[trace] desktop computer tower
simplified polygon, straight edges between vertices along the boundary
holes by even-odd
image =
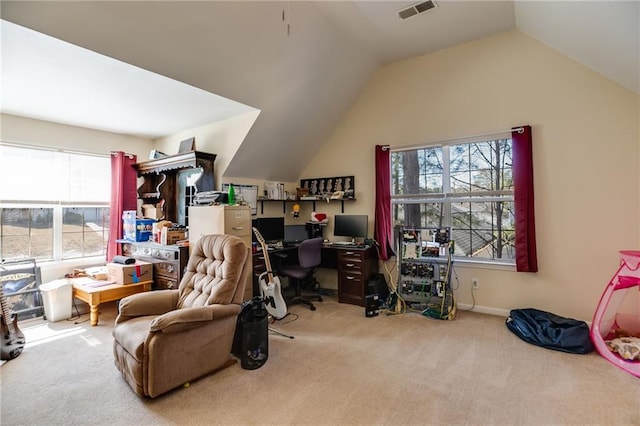
[[[378,316],[380,307],[378,294],[370,294],[365,296],[365,316],[369,317]]]
[[[324,238],[324,230],[325,224],[317,224],[315,223],[307,222],[306,227],[307,225],[307,229],[309,236],[309,238],[315,238],[319,237]]]

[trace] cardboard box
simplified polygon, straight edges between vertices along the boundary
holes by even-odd
[[[153,267],[152,263],[137,260],[135,264],[129,264],[129,265],[114,263],[107,263],[107,271],[109,279],[118,284],[130,284],[145,281],[149,281],[153,280]]]
[[[143,214],[143,217],[149,219],[161,219],[164,215],[163,211],[159,208],[158,209],[155,205],[149,204],[144,204],[141,206]]]
[[[136,211],[125,211],[123,214],[123,239],[130,241],[137,242],[148,241],[152,239],[153,223],[157,222],[153,219],[136,219]]]
[[[171,245],[175,244],[178,240],[184,240],[186,237],[186,232],[183,230],[171,230],[167,229],[166,231],[161,232],[161,244],[166,245]]]

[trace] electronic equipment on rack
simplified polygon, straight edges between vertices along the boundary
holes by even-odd
[[[450,249],[453,242],[450,239],[450,228],[411,228],[399,227],[399,262],[398,293],[407,304],[425,307],[438,305],[451,308],[455,303],[450,283],[451,279],[452,262]],[[443,316],[447,313],[443,312]]]

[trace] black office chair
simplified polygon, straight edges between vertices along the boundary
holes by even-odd
[[[295,296],[286,302],[289,305],[300,303],[306,305],[312,310],[316,309],[311,300],[322,301],[322,297],[318,294],[314,294],[303,297],[301,294],[301,288],[303,280],[312,276],[314,268],[321,264],[321,254],[323,238],[315,238],[302,241],[298,249],[298,264],[285,264],[280,266],[280,273],[292,280],[295,287]]]

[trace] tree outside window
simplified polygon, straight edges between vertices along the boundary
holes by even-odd
[[[455,250],[454,256],[512,262],[515,257],[514,238],[515,221],[513,203],[512,143],[509,137],[499,139],[432,146],[393,151],[391,155],[392,187],[392,217],[396,226],[433,228],[450,227]]]

